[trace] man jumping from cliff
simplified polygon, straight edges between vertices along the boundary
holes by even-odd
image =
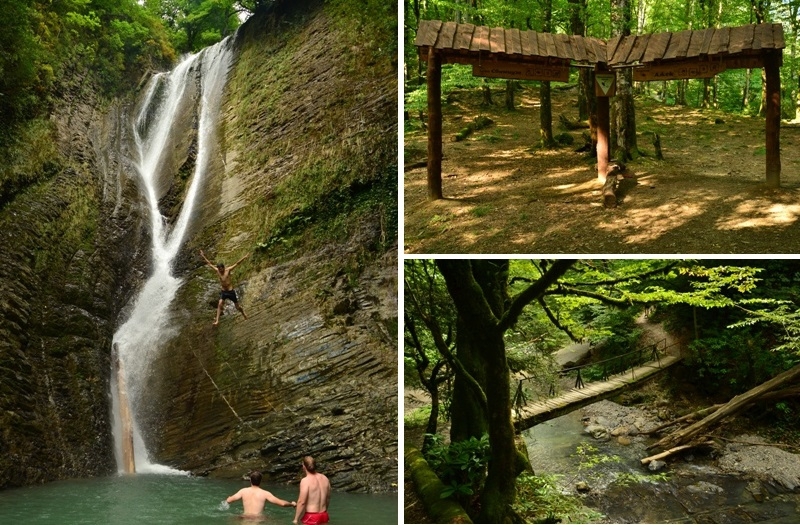
[[[316,525],[330,522],[327,510],[330,501],[331,489],[328,478],[324,475],[316,472],[316,465],[313,457],[307,456],[303,458],[302,466],[305,476],[301,481],[299,494],[296,505],[294,524],[301,518],[304,525]]]
[[[245,320],[247,317],[243,309],[239,304],[237,296],[232,284],[231,275],[232,270],[246,258],[250,255],[249,253],[245,255],[238,261],[232,265],[226,267],[222,262],[215,265],[207,258],[201,249],[200,254],[208,265],[216,272],[222,287],[218,304],[216,316],[213,326],[217,326],[226,299],[232,301],[235,306],[242,314]]]
[[[244,511],[242,517],[252,518],[256,517],[260,517],[267,502],[283,507],[296,507],[297,503],[293,501],[289,502],[276,497],[268,491],[261,489],[260,485],[262,478],[261,472],[257,471],[252,471],[249,475],[251,486],[240,490],[235,494],[225,499],[229,504],[242,499]]]

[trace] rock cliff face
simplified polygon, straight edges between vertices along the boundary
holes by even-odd
[[[172,306],[178,325],[155,356],[138,419],[154,461],[202,474],[236,477],[256,467],[278,482],[298,479],[301,456],[312,454],[338,490],[391,491],[397,479],[397,98],[395,50],[381,49],[326,3],[311,0],[290,3],[288,11],[252,17],[237,35],[237,59],[229,74],[220,135],[222,158],[209,178],[187,242],[174,270],[185,282]],[[130,107],[117,103],[103,113],[92,110],[94,101],[78,94],[55,121],[65,169],[47,185],[17,199],[0,212],[7,249],[0,253],[0,333],[0,487],[112,472],[108,387],[110,340],[137,285],[146,274],[149,256],[139,189],[126,164]],[[236,288],[249,319],[244,320],[229,304],[218,327],[212,329],[219,284],[197,254],[201,247],[212,258],[229,264],[246,253],[253,252],[234,272]],[[164,185],[161,210],[172,217],[193,165],[191,135],[175,141],[187,145],[190,154],[173,159],[178,171]]]
[[[103,114],[92,109],[95,103],[90,92],[81,92],[79,78],[64,87],[65,100],[51,118],[59,155],[50,164],[57,173],[49,180],[13,200],[0,211],[4,249],[0,251],[0,487],[24,485],[62,478],[104,474],[114,469],[109,428],[108,390],[109,346],[120,308],[129,298],[131,287],[146,260],[138,246],[143,246],[138,191],[132,180],[122,175],[118,160],[119,145],[124,136],[119,123],[124,121],[120,104],[114,104]],[[105,153],[101,159],[94,148],[102,145]]]

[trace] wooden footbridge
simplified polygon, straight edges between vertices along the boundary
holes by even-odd
[[[665,340],[660,343],[602,361],[581,366],[568,368],[561,371],[562,375],[575,374],[575,387],[559,396],[528,402],[523,383],[534,378],[520,378],[514,399],[515,415],[514,425],[517,432],[521,432],[538,424],[571,412],[575,410],[626,391],[655,376],[682,360],[683,356],[677,343],[667,346]],[[602,381],[584,384],[583,377],[590,366],[601,371]],[[627,363],[633,363],[633,367],[611,376],[608,372],[615,363],[623,362],[627,357]],[[555,388],[551,385],[550,395],[555,394]]]

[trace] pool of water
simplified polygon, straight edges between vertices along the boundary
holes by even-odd
[[[224,499],[249,483],[182,476],[153,474],[149,475],[122,476],[53,482],[45,485],[0,491],[0,524],[123,525],[174,524],[225,524],[244,523],[239,517],[242,511],[241,501],[227,506]],[[397,494],[376,495],[370,494],[333,493],[329,510],[332,525],[397,524]],[[264,513],[264,523],[291,523],[294,516],[294,508],[282,508],[267,504]],[[284,500],[297,500],[297,486],[271,486],[263,485],[265,489]]]

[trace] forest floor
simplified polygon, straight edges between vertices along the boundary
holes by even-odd
[[[482,107],[479,91],[453,91],[443,107],[443,200],[427,201],[426,167],[411,167],[426,160],[426,135],[416,117],[406,124],[404,193],[405,217],[404,252],[417,254],[462,253],[731,254],[800,253],[800,126],[784,124],[781,128],[781,188],[765,188],[765,119],[679,106],[667,106],[646,97],[636,98],[638,147],[645,155],[627,164],[634,177],[627,180],[618,208],[603,208],[595,159],[574,150],[582,143],[581,130],[570,131],[576,145],[547,150],[532,146],[539,140],[539,89],[525,87],[516,96],[517,110],[509,111],[500,105],[503,97],[495,92],[495,106]],[[564,132],[557,119],[562,115],[577,121],[576,88],[553,89],[554,135]],[[458,143],[453,136],[477,115],[489,116],[495,123]],[[652,133],[660,134],[665,161],[655,160]]]

